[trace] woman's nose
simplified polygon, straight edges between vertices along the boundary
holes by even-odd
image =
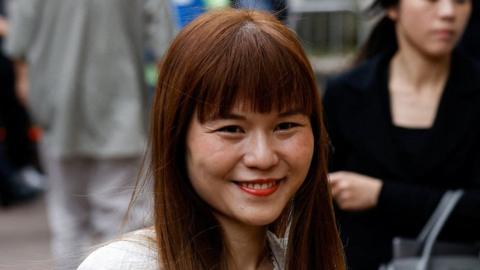
[[[443,18],[450,18],[454,17],[455,11],[455,5],[454,0],[442,0],[438,2],[438,14]]]
[[[278,164],[279,159],[278,154],[275,148],[273,140],[268,134],[261,133],[253,135],[251,139],[247,141],[247,145],[245,147],[245,152],[243,158],[244,163],[247,167],[254,168],[262,170],[266,170],[271,168]]]

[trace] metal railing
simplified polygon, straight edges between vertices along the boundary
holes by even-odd
[[[362,18],[361,11],[365,5],[366,0],[289,0],[288,4],[289,10],[289,18],[288,22],[289,26],[297,32],[304,43],[307,50],[314,54],[345,54],[357,48],[359,44],[363,41],[367,28],[366,24]]]

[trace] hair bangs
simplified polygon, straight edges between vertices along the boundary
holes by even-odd
[[[236,29],[232,39],[227,42],[216,44],[218,48],[211,48],[219,53],[214,57],[215,63],[210,65],[211,69],[198,80],[198,84],[195,90],[197,116],[201,122],[206,120],[224,116],[230,113],[234,106],[239,106],[244,109],[260,113],[268,113],[272,111],[283,112],[294,110],[310,116],[313,110],[312,91],[317,91],[315,82],[307,74],[311,73],[311,69],[308,63],[303,62],[301,56],[296,54],[296,44],[282,43],[277,36],[272,36],[272,28],[268,29],[270,32],[265,31],[249,21]],[[273,28],[273,35],[277,29]],[[285,34],[276,34],[280,36]]]

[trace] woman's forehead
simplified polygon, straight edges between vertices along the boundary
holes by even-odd
[[[237,114],[253,114],[251,113],[258,114],[256,113],[263,114],[275,114],[281,116],[296,114],[303,114],[307,115],[308,114],[305,108],[294,104],[288,104],[277,102],[275,105],[277,106],[269,106],[268,110],[264,108],[259,108],[254,102],[248,101],[235,101],[231,107],[224,110],[212,115],[214,117],[222,117],[226,115]]]
[[[286,104],[285,106],[275,107],[271,107],[269,111],[259,110],[255,110],[255,106],[250,103],[243,103],[237,102],[239,103],[235,103],[229,111],[229,113],[250,113],[271,114],[275,114],[283,116],[283,115],[302,114],[306,114],[304,107],[303,110],[300,106],[296,106],[295,104]]]
[[[250,100],[236,100],[231,107],[229,111],[232,112],[252,112],[257,113],[255,112],[276,113],[283,113],[289,111],[295,110],[300,111],[300,106],[297,105],[292,103],[290,104],[283,103],[279,101],[280,102],[275,102],[271,101],[277,106],[270,106],[270,109],[267,111],[265,111],[261,108],[256,108],[259,106],[256,103]]]
[[[257,88],[249,88],[245,90],[240,90],[246,88],[239,88],[227,90],[223,89],[207,89],[196,101],[194,106],[198,117],[201,122],[208,120],[219,118],[223,118],[235,111],[240,112],[269,113],[274,112],[280,114],[293,111],[310,116],[314,110],[312,107],[315,96],[309,97],[313,91],[307,91],[305,87],[269,87],[265,86]]]

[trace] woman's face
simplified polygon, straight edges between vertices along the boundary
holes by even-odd
[[[400,49],[408,48],[413,49],[427,56],[434,57],[442,57],[450,54],[463,33],[471,11],[471,0],[400,0],[398,6],[390,8],[387,12],[389,17],[396,22],[397,35],[399,39]]]
[[[280,113],[274,112],[264,114],[242,109],[240,106],[236,106],[227,117],[210,120],[201,124],[194,115],[187,133],[187,162],[188,174],[193,187],[199,196],[212,207],[214,214],[220,221],[238,222],[245,225],[262,226],[269,224],[276,220],[305,179],[309,169],[313,153],[314,139],[309,118],[295,110]]]

